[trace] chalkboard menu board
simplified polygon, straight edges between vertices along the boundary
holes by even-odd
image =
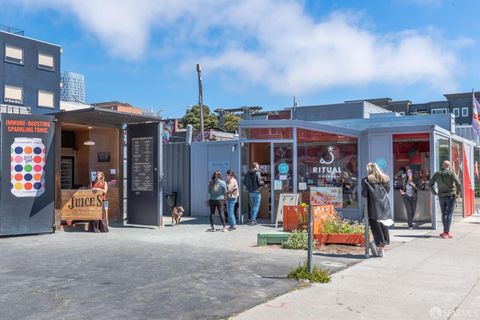
[[[131,176],[132,182],[131,187],[132,191],[154,191],[154,176],[153,172],[154,158],[154,150],[153,137],[131,138],[131,153],[132,157],[131,162]]]

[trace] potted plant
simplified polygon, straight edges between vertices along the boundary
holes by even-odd
[[[365,245],[364,232],[364,224],[357,222],[353,222],[349,220],[341,218],[338,213],[329,216],[324,219],[322,225],[320,233],[314,234],[314,237],[320,245],[329,244],[358,244],[363,246]]]

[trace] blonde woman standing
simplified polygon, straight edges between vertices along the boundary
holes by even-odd
[[[393,225],[393,214],[388,197],[388,193],[390,189],[389,177],[383,173],[376,163],[368,163],[367,168],[367,177],[362,179],[362,196],[368,199],[368,214],[369,222],[374,239],[371,247],[373,256],[383,257],[384,253],[383,252],[384,247],[389,244],[390,240],[388,227]]]

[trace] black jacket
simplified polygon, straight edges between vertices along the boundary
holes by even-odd
[[[249,172],[245,175],[244,184],[248,192],[260,192],[261,188],[264,184],[260,172],[257,170],[249,170]]]
[[[367,198],[368,206],[368,218],[376,220],[382,220],[393,219],[393,212],[392,212],[388,196],[388,193],[390,189],[389,183],[382,184],[380,183],[370,183],[366,178],[362,178],[362,196]]]

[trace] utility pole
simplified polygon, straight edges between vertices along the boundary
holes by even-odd
[[[308,207],[308,222],[307,231],[308,235],[307,250],[307,271],[310,275],[312,272],[312,262],[313,232],[313,228],[312,209],[313,205],[311,202]]]
[[[296,109],[298,105],[296,99],[295,95],[293,98],[293,107],[291,113],[291,119],[294,120],[296,119]]]
[[[202,85],[201,70],[201,66],[202,65],[198,64],[196,65],[198,77],[199,102],[197,103],[199,104],[200,114],[200,125],[201,137],[201,141],[204,142],[204,123],[203,104],[203,100]]]

